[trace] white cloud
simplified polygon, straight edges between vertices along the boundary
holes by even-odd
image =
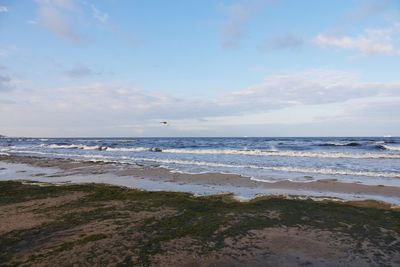
[[[313,71],[291,74],[270,76],[262,84],[250,87],[244,90],[232,93],[226,96],[221,102],[224,105],[233,107],[238,106],[245,110],[254,111],[279,109],[291,106],[323,104],[343,102],[348,100],[379,95],[389,96],[400,95],[400,83],[364,83],[359,81],[355,76],[350,73],[333,71],[313,70]]]
[[[133,129],[135,125],[149,134],[157,134],[160,119],[171,121],[170,131],[186,133],[201,129],[203,134],[217,128],[223,131],[222,126],[255,125],[275,124],[296,125],[327,120],[333,115],[340,115],[342,103],[357,101],[367,107],[372,107],[368,99],[379,98],[386,100],[400,99],[400,83],[380,83],[362,82],[354,75],[344,72],[315,70],[307,72],[270,76],[261,84],[214,98],[186,98],[164,93],[148,91],[117,82],[103,83],[33,90],[19,90],[3,91],[2,100],[18,100],[15,104],[2,104],[8,115],[0,112],[0,120],[10,127],[35,127],[67,129],[75,129],[82,133],[90,127],[95,132],[111,126],[107,131],[112,132],[111,127],[117,127],[122,131],[114,134],[120,134]],[[385,117],[388,112],[377,112],[377,117]]]
[[[36,100],[30,104],[38,103],[40,107],[46,107],[50,110],[71,110],[85,112],[109,112],[113,111],[128,114],[135,114],[135,118],[158,119],[162,117],[196,119],[211,117],[228,116],[266,112],[296,106],[328,104],[345,102],[351,100],[377,96],[382,97],[400,97],[400,83],[362,83],[354,76],[346,72],[324,71],[315,70],[307,72],[291,74],[270,76],[261,84],[211,99],[197,98],[184,98],[158,92],[151,92],[118,83],[109,83],[105,84],[99,83],[86,85],[44,89],[32,91],[29,95]],[[29,99],[28,95],[23,99]],[[35,102],[38,98],[40,102]]]
[[[378,54],[389,55],[400,55],[400,47],[397,47],[400,34],[400,23],[398,22],[387,28],[375,29],[369,29],[365,30],[363,34],[358,36],[339,36],[327,34],[320,34],[315,37],[313,41],[316,45],[320,46],[335,47],[341,49],[347,49],[356,50],[365,55],[374,55]]]
[[[102,23],[106,23],[109,17],[108,13],[102,12],[99,10],[93,5],[91,5],[93,16],[96,19]]]
[[[9,11],[7,7],[5,6],[1,6],[0,4],[0,13],[4,13]]]
[[[383,121],[396,123],[400,126],[400,94],[396,97],[374,97],[366,99],[361,100],[357,99],[344,104],[343,107],[341,116],[338,116],[338,119],[353,120],[360,120],[379,121]]]
[[[319,34],[315,39],[315,43],[321,46],[331,46],[340,48],[345,49],[354,49],[359,50],[363,54],[367,55],[378,54],[382,54],[391,55],[399,53],[393,46],[392,44],[379,41],[376,41],[366,37],[351,37],[345,36],[341,37],[331,36],[323,34]]]

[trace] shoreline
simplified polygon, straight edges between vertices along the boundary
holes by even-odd
[[[341,199],[345,201],[374,200],[388,203],[394,205],[400,205],[400,188],[391,186],[376,186],[351,183],[343,183],[330,179],[307,182],[278,181],[274,183],[257,181],[253,179],[234,174],[214,173],[190,174],[172,171],[161,167],[145,167],[136,165],[120,163],[111,163],[96,161],[79,161],[71,159],[36,157],[32,156],[0,155],[0,176],[0,180],[11,179],[30,180],[34,181],[54,183],[102,183],[123,186],[151,191],[167,191],[188,192],[197,195],[212,195],[224,193],[232,193],[242,200],[249,199],[264,195],[280,195],[306,197]]]

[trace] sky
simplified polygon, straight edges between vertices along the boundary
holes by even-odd
[[[229,0],[170,0],[0,0],[0,134],[10,136],[55,137],[71,137],[230,136],[400,136],[400,0]],[[168,126],[159,123],[168,120]]]

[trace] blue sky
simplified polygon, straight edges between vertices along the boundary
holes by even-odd
[[[315,136],[400,135],[400,0],[299,1],[291,0],[203,1],[44,0],[0,1],[0,134],[20,136]],[[164,120],[169,121],[169,126],[159,125]]]

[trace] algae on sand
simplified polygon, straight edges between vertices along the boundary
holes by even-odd
[[[369,262],[384,265],[390,265],[390,261],[399,257],[400,247],[400,212],[384,206],[352,204],[329,201],[298,200],[273,197],[263,197],[246,202],[235,201],[232,195],[219,195],[208,197],[195,197],[188,193],[166,192],[150,192],[100,184],[47,186],[8,181],[0,183],[0,209],[19,203],[30,203],[34,206],[37,200],[49,202],[45,207],[35,206],[34,213],[38,216],[46,216],[52,220],[35,227],[10,231],[0,236],[0,262],[11,264],[42,264],[47,265],[56,263],[103,264],[131,264],[143,266],[158,265],[157,259],[170,252],[167,248],[172,244],[184,240],[189,240],[190,246],[182,245],[177,253],[194,253],[201,258],[217,257],[224,260],[228,257],[224,251],[237,251],[234,245],[228,244],[227,240],[242,240],[252,235],[252,240],[258,240],[251,233],[265,229],[312,229],[340,235],[360,245],[360,249],[354,249],[353,254]],[[74,193],[83,192],[82,197],[65,203],[52,206],[51,202],[53,198]],[[253,253],[255,248],[250,243],[238,255]],[[361,244],[374,244],[373,248]],[[70,255],[80,255],[77,259]]]

